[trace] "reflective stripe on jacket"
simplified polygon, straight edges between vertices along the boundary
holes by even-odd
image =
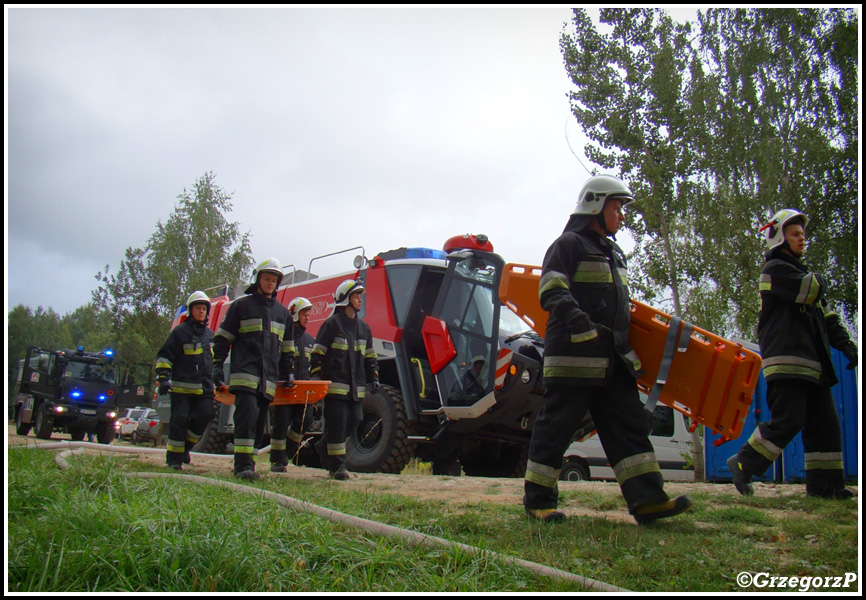
[[[284,380],[292,370],[294,357],[293,322],[287,309],[273,298],[254,293],[234,301],[230,306],[215,336],[214,361],[221,366],[231,349],[229,388],[232,393],[243,391],[261,392],[269,399],[273,398],[279,380]]]
[[[358,317],[350,318],[339,308],[320,328],[311,353],[311,370],[312,376],[333,382],[328,386],[328,394],[352,398],[356,401],[364,400],[367,385],[378,371],[377,355],[373,347],[372,333],[368,324]]]
[[[818,274],[812,273],[796,258],[777,248],[768,254],[760,278],[761,309],[758,326],[758,334],[762,357],[762,367],[765,378],[768,382],[778,379],[801,379],[829,386],[835,385],[837,381],[830,354],[830,346],[843,349],[851,340],[838,315],[827,308],[824,281]]]
[[[195,395],[213,394],[214,386],[212,378],[214,334],[209,328],[188,317],[185,321],[173,329],[158,353],[155,368],[157,379],[161,381],[167,379],[172,381],[171,392]]]
[[[543,373],[546,382],[558,381],[601,386],[611,366],[610,361],[615,356],[620,357],[636,379],[641,373],[640,360],[629,345],[630,305],[626,276],[627,264],[622,250],[613,242],[587,228],[580,231],[567,230],[552,244],[545,255],[539,287],[539,300],[542,308],[550,313],[546,329]]]

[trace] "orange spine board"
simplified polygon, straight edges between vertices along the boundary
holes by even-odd
[[[286,388],[281,384],[278,385],[272,405],[307,404],[313,404],[324,398],[331,381],[309,380],[296,380],[293,388]],[[215,399],[224,404],[233,405],[235,400],[234,395],[229,392],[227,386],[224,386],[215,392]]]
[[[659,396],[659,401],[679,411],[718,434],[731,439],[739,437],[750,406],[761,368],[761,356],[737,344],[694,326],[687,342],[681,340],[674,352],[668,373]],[[641,361],[644,374],[637,382],[641,390],[649,394],[657,381],[673,317],[639,301],[631,300],[631,320],[629,341]],[[503,275],[499,293],[501,301],[525,320],[539,335],[544,336],[548,315],[540,306],[537,292],[542,268],[528,265],[507,264]],[[679,320],[674,334],[679,338],[685,323]]]

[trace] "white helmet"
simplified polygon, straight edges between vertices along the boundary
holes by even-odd
[[[211,308],[211,302],[209,296],[201,291],[194,291],[189,297],[186,302],[187,315],[191,315],[191,310],[193,305],[199,303],[205,304],[207,308],[206,319],[210,312]]]
[[[600,214],[607,199],[612,198],[621,198],[623,207],[633,201],[634,197],[631,191],[620,178],[608,175],[595,175],[586,182],[580,192],[577,204],[571,215],[596,215]]]
[[[269,272],[278,276],[277,287],[279,287],[283,277],[283,272],[279,262],[276,258],[271,257],[253,268],[250,279],[250,286],[247,288],[246,293],[252,293],[258,284],[259,275],[264,272]]]
[[[364,286],[360,283],[354,280],[344,280],[338,287],[335,294],[335,306],[348,306],[349,302],[349,298],[353,293],[362,292],[365,290]]]
[[[290,302],[288,306],[288,310],[292,316],[294,322],[299,322],[299,316],[301,311],[308,308],[312,308],[311,302],[307,299],[303,297],[297,297]]]
[[[190,311],[194,303],[206,303],[209,311],[211,305],[209,296],[202,291],[194,291],[189,297],[186,302],[186,306],[188,311]]]
[[[768,249],[772,250],[784,244],[785,242],[784,229],[786,225],[798,223],[802,225],[804,229],[807,227],[809,220],[805,214],[801,213],[795,209],[782,209],[773,216],[770,222],[761,228],[760,231],[765,231],[764,236],[768,244]]]

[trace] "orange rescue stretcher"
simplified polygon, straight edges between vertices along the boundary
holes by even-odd
[[[286,388],[279,382],[272,405],[296,405],[313,404],[324,398],[331,382],[326,380],[296,380],[293,388]],[[215,399],[224,404],[233,405],[236,397],[228,391],[228,386],[221,386],[215,393]]]
[[[638,381],[639,388],[648,395],[647,410],[651,411],[658,401],[688,416],[693,420],[690,431],[703,424],[722,437],[715,445],[740,437],[761,369],[761,356],[737,343],[722,338],[638,301],[631,300],[631,323],[629,341],[641,361],[644,374]],[[548,315],[540,306],[537,292],[542,269],[536,266],[508,264],[503,273],[499,293],[501,301],[529,323],[539,335],[544,336]]]

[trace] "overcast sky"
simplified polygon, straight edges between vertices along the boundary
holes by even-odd
[[[568,7],[290,8],[6,8],[6,306],[50,307],[62,315],[90,302],[96,274],[108,264],[115,274],[127,247],[141,247],[173,210],[178,195],[211,169],[219,186],[233,194],[234,211],[227,216],[249,232],[255,261],[272,256],[305,269],[311,257],[362,244],[369,255],[406,245],[440,248],[447,237],[468,232],[488,234],[496,251],[508,262],[540,264],[547,246],[561,231],[588,174],[569,149],[565,135],[580,158],[585,141],[569,111],[567,79],[557,41],[570,12]]]

